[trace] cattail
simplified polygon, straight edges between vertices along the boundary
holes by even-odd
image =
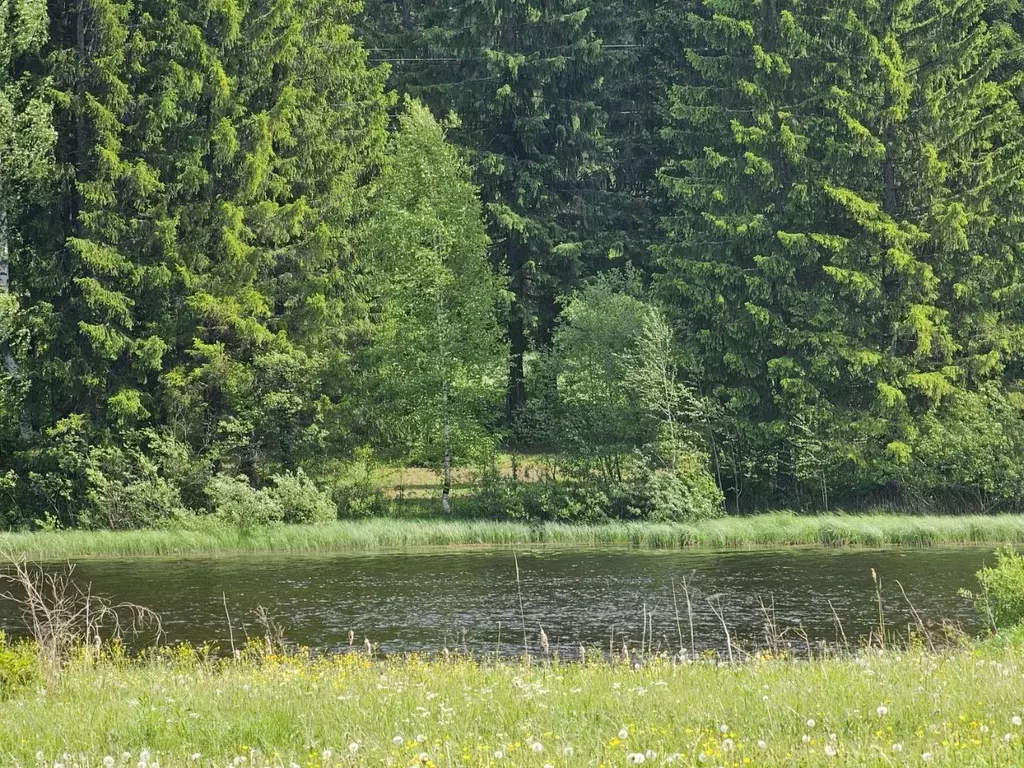
[[[348,633],[348,643],[350,648],[354,646],[355,635],[354,631],[350,629]]]
[[[541,649],[547,654],[549,650],[549,643],[548,636],[541,626],[540,631],[540,638],[539,640]]]

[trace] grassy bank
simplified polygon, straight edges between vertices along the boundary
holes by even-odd
[[[810,517],[776,513],[743,518],[729,518],[692,524],[616,523],[598,525],[532,524],[508,522],[374,519],[315,526],[277,526],[242,532],[227,526],[205,526],[203,530],[77,531],[0,534],[0,551],[24,555],[31,559],[48,560],[97,556],[121,556],[280,552],[285,553],[409,548],[426,546],[489,545],[539,545],[586,546],[619,545],[650,549],[701,548],[757,548],[795,546],[906,547],[1024,544],[1024,515],[977,516],[823,515]]]
[[[810,662],[762,661],[733,666],[655,662],[634,670],[624,665],[526,665],[400,660],[371,662],[361,655],[315,660],[277,658],[262,662],[199,663],[186,661],[110,662],[72,667],[53,691],[22,691],[0,705],[0,765],[96,768],[105,764],[122,766],[310,766],[602,766],[678,764],[692,766],[884,766],[888,765],[1013,766],[1024,764],[1022,734],[1024,653],[1012,648],[951,651],[947,654],[907,653]]]

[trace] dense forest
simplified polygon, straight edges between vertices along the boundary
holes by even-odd
[[[377,466],[429,466],[439,473],[436,512],[534,519],[690,519],[773,508],[851,509],[882,505],[943,511],[1019,509],[1024,493],[1024,12],[1016,0],[394,0],[100,0],[0,0],[0,527],[188,525],[215,516],[245,525],[388,514],[396,500],[377,480]]]

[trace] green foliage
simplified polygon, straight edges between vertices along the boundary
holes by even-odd
[[[381,412],[374,415],[382,445],[429,466],[450,466],[474,462],[494,450],[501,398],[500,379],[507,357],[496,314],[505,298],[502,282],[492,274],[487,262],[487,238],[479,199],[468,170],[453,148],[445,143],[443,129],[423,106],[410,100],[401,116],[388,159],[371,190],[374,212],[361,229],[359,240],[376,277],[374,343],[367,356],[368,385]]]
[[[6,699],[40,680],[39,671],[39,664],[36,649],[31,643],[25,641],[17,642],[10,642],[5,633],[0,630],[0,701]]]
[[[1024,622],[1024,556],[1011,547],[1005,547],[996,551],[996,562],[994,566],[987,566],[976,574],[981,587],[981,594],[964,593],[973,599],[980,612],[997,628],[1009,628],[1020,625]]]
[[[301,468],[294,473],[286,473],[273,476],[273,493],[283,512],[283,520],[287,523],[325,523],[337,519],[338,515],[337,507],[329,494],[321,490],[305,474]]]
[[[245,476],[230,476],[219,474],[212,478],[207,489],[214,512],[219,518],[233,526],[243,533],[248,533],[259,527],[281,522],[286,515],[280,499],[271,489],[254,489]]]
[[[481,467],[509,437],[559,454],[560,475],[532,485],[486,476],[475,506],[525,519],[696,519],[718,514],[722,490],[735,511],[782,504],[805,509],[890,502],[925,510],[1018,510],[1024,497],[1021,394],[1024,388],[1024,125],[1020,10],[1012,3],[852,0],[844,4],[561,0],[371,1],[343,0],[91,0],[79,3],[0,2],[0,520],[4,526],[137,527],[205,524],[192,512],[227,505],[245,529],[260,519],[313,520],[386,514],[393,505],[375,477],[358,469],[364,449],[389,462],[440,468],[448,512],[453,468]]]
[[[881,5],[867,2],[826,9],[786,1],[770,8],[712,0],[682,16],[682,53],[671,61],[675,83],[665,95],[661,134],[667,150],[660,174],[668,204],[659,255],[658,292],[675,320],[692,366],[724,413],[714,430],[736,506],[766,504],[779,494],[800,495],[809,483],[820,498],[822,468],[863,492],[910,474],[918,433],[951,399],[968,397],[988,380],[1015,389],[1020,351],[1018,287],[1022,173],[1020,135],[1022,121],[1016,80],[999,63],[1019,59],[1021,42],[998,10],[979,2],[949,4],[912,0]]]

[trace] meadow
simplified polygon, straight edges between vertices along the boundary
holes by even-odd
[[[798,516],[789,512],[686,523],[620,522],[598,524],[527,523],[479,520],[431,520],[379,518],[314,525],[272,525],[243,530],[210,520],[192,529],[178,528],[134,531],[78,530],[50,532],[0,533],[0,552],[22,555],[31,560],[56,560],[97,556],[121,557],[160,555],[279,552],[283,553],[412,548],[410,547],[523,545],[592,546],[615,545],[649,549],[702,548],[763,548],[797,546],[853,547],[909,547],[1024,544],[1024,515],[966,516],[923,516],[880,514]]]
[[[685,664],[656,659],[640,665],[602,661],[566,664],[544,659],[518,663],[491,663],[486,660],[405,658],[380,661],[359,653],[320,658],[297,655],[264,655],[233,660],[204,660],[189,649],[166,650],[146,660],[112,659],[73,663],[51,688],[22,690],[0,705],[0,765],[30,768],[170,768],[174,766],[317,768],[342,766],[621,766],[634,764],[704,766],[1010,766],[1024,764],[1024,651],[1021,646],[989,642],[937,653],[922,650],[866,651],[851,657],[803,661],[762,657],[729,666],[707,659]]]

